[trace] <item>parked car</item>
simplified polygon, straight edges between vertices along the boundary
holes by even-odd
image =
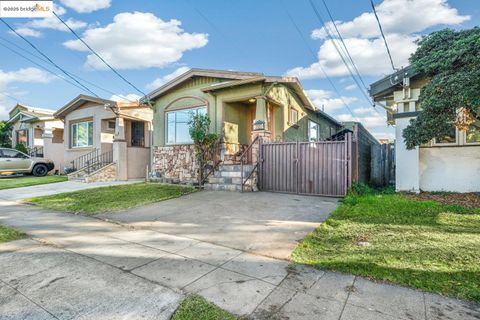
[[[32,174],[35,176],[45,176],[50,171],[54,168],[54,164],[51,160],[40,158],[31,157],[17,150],[6,148],[0,148],[0,174],[10,172],[17,173]]]

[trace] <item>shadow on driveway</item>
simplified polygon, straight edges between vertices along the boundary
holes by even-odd
[[[135,227],[149,229],[168,234],[187,237],[245,251],[286,260],[299,241],[312,231],[336,208],[338,199],[262,192],[250,193],[218,192],[202,191],[182,197],[122,212],[98,215],[102,218],[129,224]]]

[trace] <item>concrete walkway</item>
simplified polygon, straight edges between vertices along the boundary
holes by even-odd
[[[87,183],[75,181],[69,181],[54,183],[18,188],[0,190],[0,200],[15,201],[41,196],[45,196],[65,192],[70,192],[93,188],[107,186],[137,183],[144,180],[130,180],[128,181],[121,181],[101,182]]]
[[[445,319],[479,320],[480,306],[400,287],[376,283],[362,278],[304,267],[291,268],[286,261],[278,260],[193,239],[146,230],[137,230],[87,217],[48,211],[4,201],[0,206],[0,224],[13,226],[25,231],[33,238],[0,245],[0,293],[0,314],[2,319],[168,319],[185,294],[197,293],[228,311],[256,319],[420,319],[424,320]]]

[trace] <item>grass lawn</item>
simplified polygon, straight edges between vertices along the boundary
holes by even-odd
[[[4,177],[0,178],[0,190],[5,189],[24,187],[45,184],[54,183],[66,181],[69,179],[65,176],[51,175],[52,176],[38,177],[33,176],[11,177]]]
[[[203,298],[197,295],[193,295],[187,297],[181,304],[176,311],[171,320],[235,320],[238,318],[213,304],[208,302]]]
[[[321,268],[340,271],[387,281],[463,299],[480,302],[480,208],[467,208],[457,205],[445,205],[431,201],[422,201],[398,194],[370,194],[360,195],[348,195],[344,201],[328,219],[300,243],[293,253],[292,258],[295,262],[312,265]]]
[[[25,234],[12,228],[0,225],[0,243],[10,241],[16,240],[25,237]]]
[[[174,198],[194,192],[194,188],[184,186],[157,184],[159,183],[137,183],[139,184],[120,185],[105,187],[95,188],[73,192],[52,195],[27,199],[23,202],[37,205],[43,208],[69,212],[89,214],[89,215],[106,212],[117,211],[156,202]]]

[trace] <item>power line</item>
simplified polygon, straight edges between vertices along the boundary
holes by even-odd
[[[89,45],[64,21],[54,12],[53,13],[61,23],[65,25],[76,37],[79,40],[96,56],[112,71],[125,82],[145,97],[147,96],[144,92],[130,82],[108,63]]]
[[[347,69],[351,77],[354,81],[364,97],[368,102],[370,104],[371,104],[370,97],[363,91],[359,82],[357,78],[355,77],[351,68],[343,54],[342,55],[341,49],[337,44],[336,40],[331,33],[326,23],[322,17],[314,4],[312,0],[308,0],[316,16],[324,27],[324,29],[332,43],[333,44],[335,49],[339,55],[343,63]]]
[[[352,65],[353,66],[358,77],[362,83],[365,89],[368,89],[361,75],[360,74],[358,69],[345,43],[343,38],[336,25],[332,15],[327,5],[325,0],[322,0],[323,3],[326,10],[335,29],[343,46],[348,57]]]
[[[75,83],[59,75],[48,69],[42,65],[36,62],[22,54],[14,49],[13,49],[2,43],[0,43],[0,45],[16,54],[30,62],[42,69],[52,74],[61,79],[78,88],[82,90],[84,89]]]
[[[322,0],[322,1],[334,28],[342,44],[344,49],[344,53],[346,54],[349,59],[350,62],[353,67],[356,74],[358,78],[362,84],[364,89],[368,92],[368,89],[356,65],[340,32],[330,11],[327,5],[325,0]],[[371,100],[369,96],[360,86],[358,82],[354,79],[354,80],[359,89],[362,93],[366,99],[371,105],[377,114],[379,114],[378,110],[376,109],[374,104]],[[324,28],[326,29],[328,25],[324,24]],[[333,38],[332,41],[334,41]]]
[[[48,62],[52,64],[54,66],[64,74],[71,79],[76,83],[82,87],[82,88],[96,97],[100,97],[99,96],[87,87],[70,75],[62,68],[51,59],[39,49],[31,42],[27,39],[21,35],[4,20],[4,19],[0,18],[0,19],[9,29],[26,42],[41,55],[48,60]]]
[[[377,14],[373,0],[370,0],[371,5],[374,13],[374,15],[378,24],[380,32],[382,37],[388,54],[392,68],[395,72],[399,70],[395,68],[394,64],[389,47],[385,36],[383,30],[382,26]]]
[[[11,48],[4,44],[0,43],[0,45],[11,51],[16,54],[39,67],[48,72],[56,76],[70,84],[74,86],[83,90],[83,88],[74,83],[62,76],[54,72],[42,65],[32,60],[16,50]],[[68,74],[98,89],[123,99],[122,97],[112,91],[102,87],[79,76],[69,71],[65,70]],[[0,40],[4,41],[35,58],[41,61],[48,63],[48,60],[45,59],[8,40],[0,36]],[[130,102],[134,102],[134,101],[124,98]]]
[[[285,11],[290,20],[303,42],[305,46],[311,54],[315,61],[316,59],[317,61],[317,56],[308,43],[300,29],[295,21],[287,9],[283,1],[282,2]],[[333,81],[320,64],[318,64],[318,66],[321,71],[344,105],[355,120],[358,121],[358,119],[353,113],[349,106],[343,98]]]

